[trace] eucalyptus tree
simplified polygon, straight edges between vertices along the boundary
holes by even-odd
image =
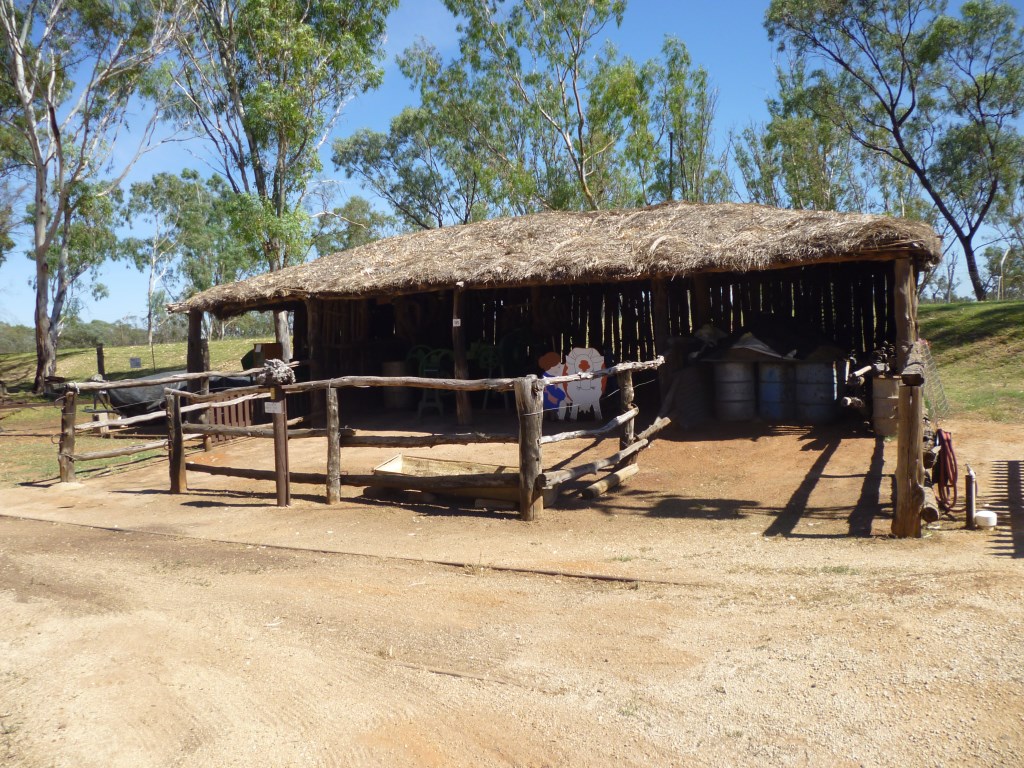
[[[99,268],[106,262],[120,258],[124,248],[116,230],[123,222],[121,189],[107,189],[106,184],[88,184],[81,181],[71,189],[67,203],[63,208],[60,226],[47,256],[49,279],[49,332],[55,349],[65,326],[65,320],[79,315],[84,291],[88,289],[94,298],[105,298],[108,294],[108,288],[97,280]]]
[[[358,196],[351,196],[343,205],[322,211],[316,216],[317,228],[313,238],[313,247],[319,256],[351,249],[401,232],[399,220],[395,217],[375,209],[368,199]]]
[[[716,151],[714,124],[717,107],[717,94],[705,69],[694,65],[685,44],[677,38],[666,36],[659,55],[639,65],[628,57],[620,58],[611,44],[598,59],[589,99],[591,121],[599,126],[606,137],[624,137],[616,144],[610,163],[619,181],[617,192],[610,197],[618,204],[650,204],[676,198],[691,202],[721,202],[732,194],[732,185],[727,173],[727,151]]]
[[[870,207],[861,165],[862,151],[858,143],[830,122],[819,117],[820,103],[835,96],[822,93],[823,84],[809,85],[805,61],[795,61],[777,70],[778,94],[767,100],[768,122],[760,125],[750,125],[733,137],[733,155],[746,195],[751,201],[773,206],[807,210],[865,210]]]
[[[185,243],[190,236],[195,236],[195,228],[207,226],[205,213],[210,202],[199,177],[194,171],[186,170],[180,176],[169,173],[157,173],[150,180],[132,183],[125,213],[127,222],[132,228],[149,230],[148,237],[129,237],[123,241],[124,254],[139,270],[147,273],[146,318],[147,344],[152,346],[156,322],[160,313],[160,297],[166,297],[175,279]]]
[[[62,228],[68,233],[68,208],[83,198],[77,191],[83,185],[91,185],[90,196],[104,196],[115,188],[149,140],[155,117],[134,132],[137,149],[110,174],[115,158],[125,157],[123,129],[127,123],[128,110],[136,97],[154,94],[146,88],[150,68],[166,49],[175,31],[181,4],[167,0],[138,0],[129,4],[99,0],[0,0],[0,33],[4,70],[0,116],[6,158],[27,183],[32,215],[32,257],[35,262],[35,329],[37,360],[34,389],[42,392],[45,376],[55,373],[57,337],[48,311],[52,261],[50,251]],[[58,270],[71,251],[62,248],[57,261]]]
[[[334,164],[385,199],[408,226],[431,227],[551,209],[590,209],[648,204],[676,196],[701,201],[725,199],[730,188],[723,157],[713,149],[715,94],[703,69],[694,67],[683,43],[670,37],[657,57],[641,64],[620,55],[607,38],[626,13],[625,0],[498,0],[446,0],[446,6],[460,20],[460,53],[447,63],[436,49],[418,42],[399,57],[400,68],[418,92],[420,103],[394,118],[387,133],[364,130],[334,144]]]
[[[397,0],[317,0],[198,0],[178,40],[182,67],[171,75],[179,96],[175,112],[178,123],[206,139],[210,161],[237,196],[231,213],[236,233],[271,272],[304,259],[310,248],[311,223],[302,202],[309,180],[322,169],[319,152],[350,97],[376,86],[383,75],[378,67],[387,14],[397,5]],[[276,335],[290,357],[289,336],[286,313],[276,314]]]
[[[986,289],[976,258],[977,240],[1001,194],[1024,162],[1024,147],[1017,127],[1024,104],[1024,37],[1012,5],[991,0],[968,0],[960,6],[958,17],[947,15],[945,0],[856,0],[826,4],[812,0],[772,0],[765,22],[771,39],[821,63],[813,78],[827,97],[820,104],[821,115],[876,156],[907,168],[961,247],[976,298],[985,299]]]

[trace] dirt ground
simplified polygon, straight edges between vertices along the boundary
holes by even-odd
[[[1024,754],[1024,511],[1021,482],[1024,448],[1019,425],[951,422],[960,462],[979,470],[982,502],[1003,513],[995,532],[964,531],[962,517],[943,520],[920,541],[887,538],[895,443],[828,429],[760,429],[662,439],[640,457],[641,470],[625,487],[592,503],[572,499],[526,524],[503,512],[457,508],[428,500],[367,499],[353,489],[340,505],[326,506],[322,487],[295,486],[293,507],[278,509],[272,484],[190,474],[188,494],[171,496],[164,463],[75,484],[8,487],[0,492],[0,760],[3,766],[504,766],[1023,765]],[[268,442],[247,441],[199,459],[236,466],[272,467]],[[424,455],[515,462],[515,446],[415,451]],[[292,469],[323,471],[323,441],[293,442]],[[363,472],[395,452],[345,451],[345,469]]]

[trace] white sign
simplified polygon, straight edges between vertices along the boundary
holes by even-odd
[[[267,401],[264,405],[265,413],[272,414],[278,414],[283,413],[283,401]]]
[[[462,324],[462,320],[458,318],[454,318],[452,322],[452,327],[455,328],[460,328]]]

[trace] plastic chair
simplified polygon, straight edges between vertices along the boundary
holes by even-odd
[[[477,342],[472,345],[467,357],[475,362],[480,369],[486,372],[486,378],[492,378],[501,370],[501,358],[496,345]],[[491,391],[485,389],[481,406],[486,410]],[[503,391],[502,396],[504,408],[509,409],[509,393]]]
[[[419,375],[424,378],[444,378],[446,374],[449,374],[454,366],[454,355],[452,351],[447,349],[433,349],[423,356],[420,365]],[[424,389],[417,411],[417,419],[421,420],[425,410],[434,408],[440,415],[444,415],[444,406],[441,398],[442,390],[432,389]]]

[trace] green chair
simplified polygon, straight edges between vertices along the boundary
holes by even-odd
[[[452,351],[447,349],[432,349],[422,356],[419,373],[421,378],[444,378],[451,375],[454,367],[454,355]],[[431,389],[424,389],[417,410],[417,420],[422,419],[423,413],[429,409],[435,409],[440,415],[444,415],[444,406],[441,398],[443,390]]]

